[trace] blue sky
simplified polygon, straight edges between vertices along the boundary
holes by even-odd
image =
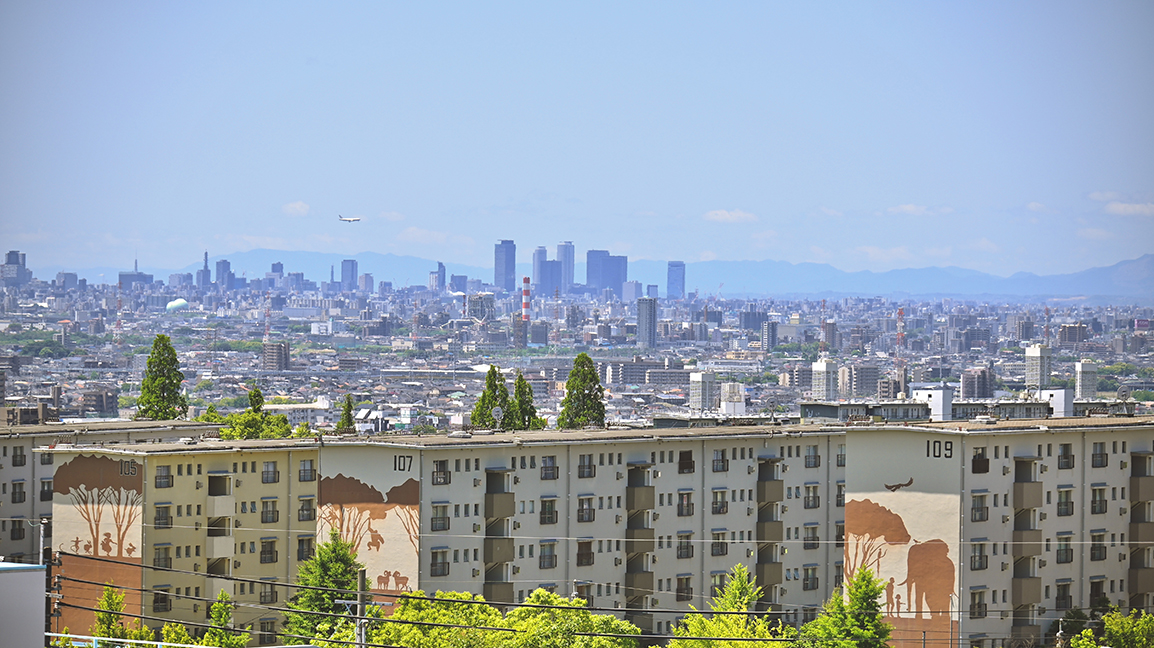
[[[30,264],[83,268],[102,265],[177,268],[195,262],[206,247],[213,255],[256,248],[335,252],[388,251],[491,267],[494,240],[513,237],[526,261],[534,246],[572,239],[580,254],[592,247],[649,259],[771,259],[825,262],[846,270],[954,265],[998,274],[1070,272],[1154,252],[1154,2],[782,3],[113,3],[6,2],[0,9],[0,247],[27,251]],[[336,214],[364,218],[353,226],[336,222]]]

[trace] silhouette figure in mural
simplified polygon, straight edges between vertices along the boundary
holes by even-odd
[[[396,586],[396,590],[401,591],[412,591],[411,587],[408,586],[409,577],[405,576],[402,576],[400,571],[395,571],[393,574],[393,579]]]
[[[93,554],[92,553],[92,545],[91,541],[86,541],[84,544],[83,548],[85,553],[89,555]]]
[[[130,543],[127,545],[126,552],[125,550],[126,555],[130,557],[135,553],[136,549],[134,545],[135,544]]]
[[[111,533],[105,532],[103,538],[100,543],[100,547],[103,552],[107,555],[111,555],[113,542],[111,538]]]
[[[387,590],[389,586],[391,577],[391,572],[387,571],[377,577],[377,589],[383,590]]]
[[[948,545],[940,539],[933,539],[923,543],[916,542],[908,549],[907,560],[907,578],[897,586],[905,585],[907,589],[906,604],[908,609],[914,612],[917,618],[921,617],[924,603],[931,620],[947,616],[954,588],[955,565],[948,555]]]
[[[72,550],[73,553],[77,553],[81,545],[81,539],[77,536],[71,544]]]
[[[886,597],[886,614],[892,616],[894,612],[894,600],[895,578],[890,577],[885,587]]]
[[[383,536],[370,526],[368,528],[370,535],[370,540],[367,544],[367,549],[374,551],[378,551],[384,542]]]

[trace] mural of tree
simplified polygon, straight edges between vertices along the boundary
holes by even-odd
[[[319,498],[321,502],[319,513],[321,526],[320,532],[328,532],[324,527],[337,530],[342,540],[353,545],[354,553],[358,552],[362,543],[373,531],[371,525],[374,519],[383,521],[387,516],[384,496],[376,489],[354,478],[338,474],[334,477],[325,477],[321,479]]]
[[[419,551],[419,528],[420,524],[419,515],[419,482],[413,479],[409,479],[401,485],[388,490],[386,494],[386,510],[395,511],[408,536],[415,551]]]
[[[100,555],[103,532],[102,527],[106,506],[111,506],[117,541],[116,556],[123,556],[122,544],[133,525],[141,516],[142,488],[142,470],[136,470],[136,475],[122,475],[121,462],[110,458],[87,455],[81,455],[61,465],[56,472],[53,484],[54,493],[70,496],[74,509],[86,523],[89,531],[90,541],[84,548],[92,555]],[[110,539],[105,542],[105,555],[111,555]],[[142,468],[138,464],[132,463],[135,468]]]
[[[885,554],[885,544],[907,544],[911,538],[900,515],[870,500],[847,500],[845,515],[846,524],[845,579],[850,581],[859,567],[869,566],[875,573],[879,573],[880,560]]]
[[[143,510],[143,496],[140,492],[123,488],[107,488],[107,499],[112,508],[113,520],[117,530],[116,538],[117,552],[117,557],[124,557],[125,538],[129,533],[133,524],[141,517]]]

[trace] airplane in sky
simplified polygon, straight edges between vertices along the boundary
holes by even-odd
[[[349,223],[361,221],[361,217],[351,217],[347,218],[338,215],[338,220]]]

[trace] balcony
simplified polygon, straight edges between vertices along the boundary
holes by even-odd
[[[278,552],[274,550],[262,550],[260,553],[260,564],[266,564],[277,563],[279,558]]]
[[[503,537],[486,537],[483,542],[483,558],[485,563],[496,563],[509,562],[514,559],[515,546],[513,538]]]
[[[980,522],[987,521],[989,516],[989,506],[983,506],[979,507],[971,507],[971,522]]]
[[[172,558],[169,556],[158,556],[153,558],[153,565],[154,567],[170,569],[172,566]]]
[[[24,503],[27,498],[27,491],[13,491],[11,495],[11,501],[15,504],[20,503]]]
[[[974,619],[986,618],[987,614],[987,603],[974,603],[970,605],[969,612],[969,618]]]
[[[635,572],[627,572],[625,575],[625,594],[626,598],[651,595],[655,592],[654,579],[654,572],[642,571]]]
[[[1057,504],[1057,516],[1069,516],[1073,515],[1074,509],[1074,502],[1070,501],[1059,501]]]
[[[695,463],[692,459],[687,461],[678,461],[678,474],[690,474],[695,472]]]
[[[1131,501],[1145,501],[1154,500],[1154,476],[1138,476],[1130,478],[1130,497]]]
[[[298,521],[303,522],[315,521],[316,517],[316,507],[303,507],[298,510]]]
[[[1067,610],[1072,609],[1072,596],[1059,596],[1055,598],[1055,609],[1060,610]]]
[[[450,518],[446,516],[440,516],[438,517],[432,517],[430,521],[430,527],[431,531],[446,531],[450,529]]]
[[[1105,453],[1093,453],[1091,456],[1091,468],[1098,468],[1107,467],[1109,462],[1109,456]]]
[[[594,564],[594,553],[591,551],[584,551],[586,552],[579,551],[576,555],[576,562],[577,566],[590,566]]]
[[[1129,541],[1132,543],[1154,543],[1154,521],[1139,521],[1129,523]]]
[[[559,477],[559,466],[541,466],[540,471],[540,478],[543,480],[557,480]]]
[[[712,471],[716,473],[717,472],[728,472],[729,468],[729,460],[725,459],[714,459],[712,463]]]
[[[694,515],[694,507],[693,503],[679,503],[677,506],[677,515],[680,517],[686,517]]]
[[[274,509],[275,510],[261,510],[261,523],[268,524],[275,523],[279,521],[279,511]]]
[[[816,537],[808,536],[803,539],[803,550],[811,550],[819,548],[820,540]]]
[[[728,554],[728,543],[724,542],[718,542],[716,541],[711,543],[711,556],[724,556]]]
[[[1129,590],[1132,592],[1150,592],[1154,591],[1154,568],[1146,567],[1131,567],[1128,572]]]
[[[813,590],[817,590],[819,586],[819,581],[818,577],[804,577],[803,580],[803,590],[809,591]]]
[[[690,587],[678,587],[676,590],[676,601],[683,602],[691,601],[693,598],[693,589]]]
[[[1030,604],[1039,604],[1042,600],[1042,586],[1040,577],[1027,577],[1023,578],[1012,578],[1012,603],[1015,607]]]
[[[627,554],[650,552],[654,551],[655,543],[655,538],[654,529],[650,528],[634,528],[632,529],[626,529],[626,537],[625,550]]]
[[[779,562],[774,562],[762,563],[760,562],[755,565],[756,582],[758,586],[765,588],[771,585],[783,583],[783,565]]]
[[[13,454],[11,458],[11,462],[13,467],[22,467],[26,465],[27,461],[27,454]]]
[[[206,516],[210,518],[219,517],[229,517],[233,515],[236,510],[236,504],[235,497],[231,495],[207,496],[206,511]]]
[[[846,467],[846,456],[843,452],[836,455],[836,467]]]
[[[210,560],[221,558],[232,558],[235,553],[236,542],[233,536],[216,536],[207,538],[206,545],[207,558]]]
[[[41,490],[39,499],[43,502],[51,502],[53,499],[53,490]]]
[[[172,475],[156,475],[154,483],[155,488],[170,488],[173,486],[174,480]]]
[[[815,509],[820,507],[820,496],[816,495],[810,495],[804,497],[804,509]]]
[[[784,482],[781,480],[768,480],[760,481],[757,482],[757,502],[777,502],[784,500]]]
[[[1090,557],[1091,561],[1102,561],[1106,559],[1107,549],[1106,545],[1095,544],[1090,547]]]
[[[815,468],[820,467],[821,463],[821,455],[805,455],[805,468]]]
[[[1103,499],[1095,499],[1091,501],[1091,514],[1103,514],[1107,512],[1108,508],[1108,501]]]
[[[279,483],[279,471],[275,470],[267,470],[262,472],[262,483],[267,484],[275,483]]]
[[[491,519],[512,517],[515,513],[515,497],[513,493],[485,493],[485,517]]]
[[[694,557],[694,546],[691,544],[679,544],[677,547],[677,559],[686,559]]]
[[[1034,508],[1038,508],[1042,506],[1043,499],[1042,494],[1043,490],[1041,482],[1015,482],[1013,485],[1013,507],[1017,509]]]
[[[780,543],[783,539],[783,523],[780,521],[761,521],[757,523],[757,542],[768,543]]]
[[[1074,468],[1075,462],[1075,456],[1071,454],[1072,455],[1059,455],[1058,458],[1057,465],[1058,469],[1070,469]]]
[[[989,465],[990,461],[988,458],[975,456],[971,461],[971,472],[974,474],[984,474],[989,472]]]
[[[590,464],[580,464],[578,467],[578,478],[594,478],[596,475],[596,465]]]
[[[451,482],[451,472],[444,470],[434,470],[431,477],[432,485],[449,485]]]
[[[844,491],[841,491],[836,494],[835,499],[835,507],[845,507],[845,495]]]
[[[1073,548],[1058,548],[1056,551],[1056,563],[1061,564],[1069,563],[1073,562]]]
[[[539,569],[552,569],[556,567],[557,563],[557,554],[539,554]]]
[[[172,599],[165,593],[157,593],[153,595],[152,610],[154,613],[163,612],[170,612],[172,609]]]
[[[483,586],[483,593],[485,600],[491,602],[510,603],[514,603],[514,584],[510,582],[498,581],[486,581]]]
[[[595,519],[596,509],[590,508],[580,508],[577,512],[577,523],[593,522]]]
[[[1036,556],[1042,554],[1042,531],[1037,529],[1029,530],[1014,530],[1012,533],[1013,546],[1011,555],[1015,558],[1030,556]]]
[[[173,524],[172,517],[165,515],[167,516],[156,516],[154,519],[154,528],[163,529],[172,528]]]
[[[260,603],[265,604],[276,603],[278,599],[278,594],[276,590],[271,589],[262,591],[259,594]]]
[[[449,569],[450,563],[446,562],[433,562],[430,566],[430,576],[437,577],[447,576],[449,573]]]
[[[626,488],[626,509],[633,511],[638,510],[653,509],[655,506],[655,490],[653,486],[631,486]]]
[[[724,514],[728,512],[728,501],[724,500],[713,500],[711,509],[713,514]]]
[[[317,473],[315,469],[299,469],[299,482],[310,482],[315,481],[317,477]]]
[[[558,515],[556,510],[542,510],[540,513],[540,524],[546,525],[547,524],[556,524],[558,519]]]
[[[970,569],[974,571],[988,569],[989,560],[989,556],[985,554],[979,555],[970,555]]]

